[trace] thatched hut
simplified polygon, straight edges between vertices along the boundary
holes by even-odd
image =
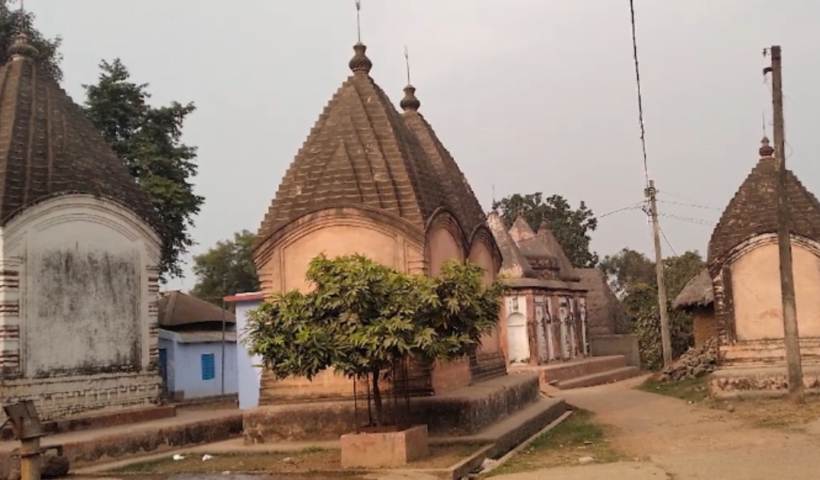
[[[581,285],[587,289],[588,323],[591,337],[626,333],[626,317],[621,303],[607,282],[605,273],[599,268],[576,269],[581,279]]]
[[[705,267],[701,272],[689,281],[674,300],[673,308],[688,312],[693,315],[693,331],[696,348],[700,346],[709,339],[717,336],[715,317],[713,287],[708,271]]]

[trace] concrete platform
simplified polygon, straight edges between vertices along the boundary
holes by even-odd
[[[47,436],[42,441],[42,445],[63,445],[63,453],[70,461],[72,470],[85,465],[121,458],[128,458],[223,440],[241,436],[242,416],[238,409],[211,411],[181,411],[174,417],[149,421],[133,424],[90,429]],[[20,446],[18,441],[0,442],[0,479],[4,479],[19,461],[12,454]]]
[[[455,444],[487,445],[492,447],[486,453],[491,458],[498,458],[563,415],[569,408],[563,399],[541,397],[526,408],[491,425],[476,434],[467,436],[446,436],[434,435],[429,438],[430,445]],[[249,453],[302,451],[307,448],[340,449],[340,440],[293,442],[279,442],[247,444],[241,439],[232,439],[210,444],[145,456],[137,459],[131,458],[90,466],[76,470],[75,474],[97,474],[137,463],[165,459],[174,453],[207,454],[217,455]]]
[[[788,377],[787,370],[784,365],[774,366],[720,368],[711,374],[708,380],[710,394],[715,398],[724,399],[750,397],[780,397],[788,394]],[[820,365],[814,364],[804,364],[802,369],[805,389],[808,394],[820,394]]]
[[[437,396],[411,399],[409,423],[429,425],[431,437],[440,436],[469,436],[474,435],[502,419],[527,408],[540,398],[538,379],[534,373],[499,377]],[[243,423],[245,440],[248,444],[336,440],[342,435],[356,430],[356,417],[353,401],[343,402],[325,402],[263,406],[245,411]],[[360,404],[359,420],[363,422],[367,407]]]
[[[542,385],[550,384],[562,390],[600,385],[628,379],[640,375],[640,371],[638,367],[628,365],[628,359],[623,355],[608,355],[610,356],[591,357],[544,365],[532,366],[514,366],[509,368],[510,374],[537,374]]]

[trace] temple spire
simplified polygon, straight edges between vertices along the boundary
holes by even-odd
[[[775,152],[773,147],[770,144],[768,137],[764,136],[761,141],[761,145],[759,149],[759,153],[761,158],[765,158],[772,157]]]
[[[355,0],[355,4],[357,15],[357,42],[354,46],[354,56],[349,62],[349,67],[354,74],[368,74],[372,68],[372,61],[367,57],[366,52],[367,47],[361,42],[361,21],[360,17],[361,5],[361,0]]]
[[[24,0],[21,0],[18,20],[17,33],[14,38],[13,42],[8,49],[9,56],[14,60],[24,58],[33,58],[37,56],[39,52],[34,46],[30,44],[26,19],[24,4]]]
[[[420,102],[415,95],[416,88],[411,83],[410,69],[409,54],[407,46],[405,46],[404,54],[405,58],[407,81],[407,85],[403,90],[405,94],[404,98],[400,101],[400,107],[405,111],[417,111],[420,107]]]

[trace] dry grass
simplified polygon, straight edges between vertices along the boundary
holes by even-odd
[[[341,455],[339,450],[331,449],[309,448],[301,451],[291,452],[265,452],[216,454],[206,461],[202,460],[204,453],[182,454],[185,458],[181,460],[174,460],[170,457],[163,459],[134,464],[116,469],[111,473],[145,474],[214,473],[224,472],[302,474],[317,472],[328,473],[332,472],[355,475],[356,471],[346,472],[341,468]],[[401,468],[416,469],[433,469],[450,467],[479,450],[482,446],[474,445],[430,445],[430,457],[409,464]]]
[[[583,410],[577,410],[560,424],[537,439],[526,448],[499,467],[488,474],[488,477],[505,474],[571,465],[580,465],[580,458],[589,457],[593,459],[588,463],[609,463],[624,460],[624,456],[615,450],[606,437],[608,428],[595,422],[594,416],[591,412]]]
[[[739,419],[753,426],[768,428],[784,428],[799,429],[812,422],[820,420],[820,397],[807,395],[805,404],[797,405],[791,402],[786,398],[750,398],[730,400],[716,400],[709,397],[706,378],[699,379],[660,383],[651,378],[638,388],[645,391],[669,396],[685,400],[689,403],[730,412]]]

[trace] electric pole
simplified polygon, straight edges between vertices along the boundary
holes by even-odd
[[[790,238],[790,214],[786,187],[787,171],[785,165],[785,140],[782,83],[782,65],[781,50],[779,46],[772,46],[770,51],[771,59],[771,66],[764,69],[764,75],[771,72],[772,78],[773,128],[775,158],[777,173],[777,211],[780,282],[784,329],[784,338],[788,376],[789,396],[794,403],[804,403],[804,390],[796,306],[796,300],[793,271],[793,262]]]
[[[665,367],[670,366],[673,361],[673,355],[671,341],[670,327],[667,308],[667,302],[665,286],[660,237],[660,228],[658,220],[657,201],[656,197],[657,191],[654,184],[654,180],[649,180],[649,187],[645,190],[645,194],[649,201],[650,210],[649,212],[652,225],[656,271],[658,305],[660,317],[663,358]]]

